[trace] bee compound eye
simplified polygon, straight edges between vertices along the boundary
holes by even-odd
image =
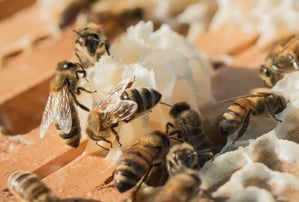
[[[267,77],[270,77],[271,76],[271,72],[270,71],[266,66],[262,66],[260,69],[260,73],[261,73]]]

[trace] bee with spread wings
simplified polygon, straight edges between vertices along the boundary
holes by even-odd
[[[89,137],[93,140],[98,141],[102,140],[108,142],[112,148],[112,143],[106,139],[109,134],[102,132],[110,129],[114,133],[117,140],[120,145],[118,133],[116,132],[114,128],[117,127],[120,121],[124,121],[130,117],[136,112],[137,108],[137,103],[131,100],[121,100],[120,97],[124,93],[125,89],[129,88],[133,83],[130,79],[126,79],[121,81],[118,85],[109,92],[107,94],[101,102],[89,113],[88,118],[88,125],[86,131]]]
[[[90,111],[87,107],[83,105],[77,100],[76,95],[79,95],[81,91],[92,93],[92,91],[89,91],[82,87],[78,87],[79,74],[83,74],[84,79],[87,73],[78,63],[74,63],[66,61],[62,62],[58,63],[57,70],[53,78],[50,83],[50,92],[45,108],[42,118],[40,129],[40,137],[44,137],[45,133],[52,122],[54,122],[56,127],[58,130],[62,139],[65,139],[67,144],[73,147],[77,147],[79,145],[81,136],[81,131],[79,118],[74,103],[86,111]]]
[[[87,121],[87,127],[86,132],[91,139],[95,141],[104,141],[109,143],[112,148],[112,142],[107,139],[110,135],[107,131],[111,130],[120,146],[119,136],[115,128],[119,123],[123,121],[127,123],[136,117],[148,111],[160,101],[161,95],[158,91],[150,88],[133,89],[129,89],[134,82],[129,79],[124,79],[115,87],[111,91],[107,93],[103,100],[89,113]]]

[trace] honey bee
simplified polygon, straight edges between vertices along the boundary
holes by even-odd
[[[90,111],[87,107],[83,105],[77,100],[76,95],[78,95],[83,91],[90,93],[93,93],[82,87],[78,87],[79,74],[83,74],[84,78],[86,75],[86,71],[79,64],[66,61],[58,62],[57,70],[55,74],[50,83],[50,92],[45,108],[42,118],[40,129],[40,137],[44,137],[45,133],[52,122],[54,122],[56,126],[60,133],[61,138],[65,139],[67,144],[73,147],[77,147],[80,143],[81,131],[79,118],[74,104],[78,105],[81,108],[86,111]]]
[[[94,65],[98,60],[104,53],[106,51],[109,56],[110,54],[109,50],[110,46],[110,43],[106,38],[100,25],[98,25],[94,23],[88,23],[77,31],[75,31],[78,35],[75,41],[75,54],[77,57],[81,65],[86,68]]]
[[[198,164],[198,157],[197,153],[194,149],[193,146],[187,143],[183,143],[181,144],[177,144],[171,147],[166,157],[167,167],[168,173],[169,171],[170,176],[174,175],[184,168],[197,169],[199,165]]]
[[[61,200],[52,194],[50,189],[40,180],[40,178],[35,175],[34,174],[22,171],[14,171],[8,178],[7,186],[12,194],[22,201],[31,202],[57,202],[61,201]]]
[[[210,141],[208,137],[205,133],[201,128],[201,122],[202,122],[200,114],[195,110],[191,109],[190,105],[185,102],[180,102],[175,104],[174,104],[169,112],[170,116],[173,118],[173,122],[168,122],[166,125],[166,132],[171,138],[174,134],[178,136],[178,139],[182,139],[183,142],[186,142],[192,145],[196,151],[202,154],[201,157],[202,158],[204,153],[211,157],[214,155],[212,150]],[[210,158],[206,159],[209,160]]]
[[[277,119],[275,115],[283,111],[286,107],[286,100],[283,96],[273,93],[270,89],[266,88],[255,88],[250,91],[248,95],[238,97],[234,98],[233,102],[226,110],[222,116],[219,124],[220,132],[225,137],[234,133],[239,129],[237,136],[234,140],[234,142],[240,138],[243,135],[247,128],[250,120],[250,115],[257,115],[268,114],[272,116],[275,120],[281,122],[281,120]]]
[[[86,132],[91,139],[95,141],[103,141],[107,142],[112,146],[112,142],[107,139],[110,135],[107,131],[111,130],[120,146],[119,135],[115,129],[121,121],[128,122],[137,117],[149,111],[159,102],[161,98],[161,94],[157,91],[151,88],[147,88],[135,89],[137,88],[126,89],[131,87],[134,81],[130,81],[130,79],[123,79],[117,86],[112,89],[96,107],[92,109],[88,116],[87,121],[87,127]]]
[[[114,179],[114,183],[117,188],[121,193],[126,191],[132,188],[138,184],[135,194],[137,192],[141,185],[146,179],[149,173],[154,166],[161,163],[161,161],[165,161],[165,157],[169,149],[169,140],[166,134],[162,132],[158,131],[154,131],[151,133],[140,137],[138,141],[125,152],[120,159],[114,171],[113,175],[104,182],[104,184],[107,184]]]
[[[201,181],[200,176],[199,176],[197,171],[190,169],[184,169],[184,171],[182,171],[176,174],[170,178],[169,179],[164,186],[158,193],[155,197],[153,201],[166,202],[170,202],[168,201],[177,202],[183,202],[190,201],[193,199],[200,193],[201,189],[200,190]],[[197,200],[194,201],[198,201],[198,198]]]
[[[276,43],[266,58],[265,63],[260,67],[259,71],[259,75],[260,77],[263,81],[265,85],[269,87],[273,87],[278,81],[282,79],[285,73],[287,73],[299,70],[299,64],[297,52],[299,47],[299,35],[292,35],[282,39]]]
[[[167,167],[168,172],[170,177],[162,189],[158,193],[155,197],[155,201],[163,202],[170,201],[181,202],[190,201],[195,198],[198,194],[202,193],[209,198],[212,199],[211,195],[204,190],[200,190],[201,180],[197,170],[199,168],[199,164],[198,153],[194,150],[193,146],[187,143],[183,143],[181,144],[177,144],[171,147],[166,157]]]

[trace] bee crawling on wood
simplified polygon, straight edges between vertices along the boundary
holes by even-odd
[[[75,54],[77,57],[81,65],[86,68],[94,65],[106,51],[109,56],[110,54],[109,50],[110,48],[110,43],[106,38],[102,29],[101,26],[94,23],[88,23],[82,27],[77,31],[74,31],[77,33],[77,37],[75,41]]]
[[[219,125],[220,133],[225,137],[233,134],[239,129],[237,136],[234,140],[234,142],[240,138],[243,135],[247,128],[250,120],[250,115],[257,115],[268,114],[272,116],[275,120],[281,122],[281,120],[277,119],[275,115],[283,111],[286,107],[287,100],[281,95],[273,93],[270,89],[266,88],[256,88],[251,90],[248,95],[237,97],[225,101],[233,101],[233,104],[229,105],[228,107],[222,116]]]
[[[58,62],[57,70],[55,74],[50,82],[50,92],[45,108],[42,118],[40,129],[40,137],[44,137],[45,133],[52,122],[55,122],[56,127],[60,132],[61,139],[65,139],[67,144],[73,147],[77,147],[80,143],[81,131],[79,118],[74,104],[78,105],[81,108],[86,111],[89,111],[89,109],[78,101],[76,96],[80,94],[82,90],[89,93],[95,93],[77,85],[80,78],[81,73],[85,79],[86,72],[80,64],[66,61]]]
[[[8,188],[12,194],[22,201],[31,202],[57,202],[61,201],[61,200],[52,194],[50,189],[42,182],[40,178],[33,174],[28,172],[20,171],[16,171],[11,174],[8,178],[8,180],[7,184]]]
[[[105,188],[112,180],[114,180],[114,184],[121,193],[131,189],[136,186],[135,194],[137,193],[142,183],[147,181],[146,180],[152,168],[159,164],[163,161],[165,161],[165,157],[169,149],[169,140],[166,134],[162,132],[158,131],[154,131],[151,133],[140,137],[139,140],[126,151],[124,153],[117,164],[112,176],[106,179],[104,183],[100,188],[101,189]]]
[[[134,88],[129,88],[133,85],[134,81],[130,81],[130,79],[124,79],[108,93],[105,96],[101,101],[96,107],[92,109],[88,116],[87,123],[87,127],[86,132],[91,139],[95,141],[104,141],[109,143],[112,148],[112,142],[107,139],[111,134],[106,131],[111,131],[115,135],[116,139],[120,146],[119,136],[115,128],[119,123],[123,121],[127,123],[133,119],[149,111],[159,102],[161,98],[161,94],[157,90],[150,88],[142,88],[138,89]]]

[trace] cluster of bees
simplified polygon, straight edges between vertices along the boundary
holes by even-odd
[[[280,113],[286,108],[288,100],[283,96],[272,92],[271,89],[277,82],[283,78],[285,74],[299,70],[298,55],[298,40],[299,34],[295,35],[289,35],[275,42],[272,47],[264,62],[259,69],[259,75],[265,87],[257,88],[251,90],[248,95],[240,96],[236,98],[230,99],[227,101],[233,101],[233,104],[228,107],[224,113],[219,123],[220,134],[226,137],[237,132],[237,135],[234,142],[240,138],[245,132],[249,123],[251,115],[269,115],[277,121],[282,122],[276,116],[276,114]]]
[[[81,133],[80,122],[76,106],[88,112],[86,133],[90,139],[97,142],[101,141],[108,142],[112,148],[112,142],[108,139],[113,134],[120,147],[122,146],[116,128],[122,121],[126,123],[148,112],[159,103],[168,105],[173,122],[167,123],[165,131],[154,131],[149,134],[141,136],[135,144],[125,151],[114,171],[112,176],[105,180],[104,186],[113,180],[119,192],[124,192],[136,186],[136,193],[143,182],[153,186],[163,185],[166,181],[170,183],[174,177],[167,181],[168,177],[184,173],[189,176],[189,170],[197,169],[212,157],[213,153],[209,146],[209,140],[201,128],[201,118],[198,112],[194,110],[185,102],[170,105],[160,102],[162,94],[154,89],[145,87],[141,88],[132,88],[135,79],[125,79],[121,81],[105,95],[103,99],[91,109],[80,103],[77,97],[83,91],[87,93],[95,93],[79,85],[79,80],[86,78],[87,74],[85,69],[93,65],[105,52],[109,55],[109,42],[98,25],[90,23],[76,31],[77,37],[75,41],[75,53],[79,62],[62,61],[58,63],[56,71],[50,83],[50,92],[41,121],[40,130],[40,137],[44,137],[49,126],[54,123],[62,139],[69,145],[76,148],[80,145]],[[57,201],[58,199],[52,195],[46,185],[33,174],[17,171],[8,178],[8,186],[12,193],[23,200],[32,201]],[[194,171],[190,171],[191,180],[198,185],[200,184],[199,176],[195,175]],[[180,143],[177,147],[172,146]]]
[[[80,103],[77,97],[81,92],[92,93],[96,92],[79,86],[79,80],[86,78],[87,74],[85,69],[94,65],[104,53],[110,54],[109,50],[110,44],[100,26],[91,23],[76,31],[75,52],[79,62],[62,61],[58,63],[57,70],[50,83],[50,92],[43,115],[40,128],[40,136],[43,137],[51,123],[54,123],[61,137],[69,146],[76,147],[80,144],[81,132],[80,122],[76,106],[88,112],[86,133],[90,139],[96,142],[103,141],[109,143],[112,148],[112,143],[109,139],[113,134],[117,143],[122,146],[116,128],[122,122],[126,123],[152,110],[158,103],[168,105],[171,119],[165,126],[165,131],[154,131],[149,134],[141,136],[134,145],[130,146],[122,155],[113,172],[112,176],[106,179],[101,187],[105,189],[112,181],[120,193],[124,192],[136,187],[133,198],[137,195],[138,191],[143,183],[152,186],[160,186],[164,185],[154,198],[158,201],[189,201],[200,194],[208,198],[213,199],[208,192],[200,189],[201,180],[197,172],[207,161],[212,160],[215,152],[212,148],[208,135],[202,129],[202,122],[200,114],[185,102],[176,103],[172,105],[161,102],[162,95],[157,90],[145,87],[141,88],[132,88],[135,78],[122,80],[104,96],[102,100],[91,109]],[[226,101],[233,101],[220,118],[218,127],[221,135],[227,137],[236,133],[235,142],[243,135],[249,124],[251,115],[270,114],[275,120],[281,121],[275,116],[286,108],[287,99],[282,96],[274,93],[267,87],[252,89],[248,95],[236,97]],[[266,63],[260,67],[260,76],[266,85],[271,87],[287,73],[298,69],[296,52],[291,50],[295,50],[295,42],[298,36],[292,36],[276,46],[266,59]],[[11,192],[20,199],[30,201],[59,201],[39,178],[33,174],[21,171],[17,171],[10,175],[8,182],[8,186]]]

